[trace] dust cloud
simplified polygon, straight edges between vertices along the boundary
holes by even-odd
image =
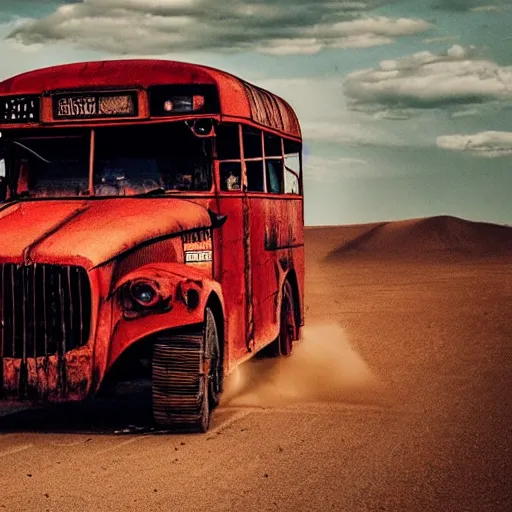
[[[360,355],[352,348],[342,328],[335,324],[321,324],[304,327],[300,342],[296,342],[292,356],[285,358],[253,359],[237,368],[227,380],[220,406],[274,407],[303,403],[365,403],[378,401],[381,385]]]

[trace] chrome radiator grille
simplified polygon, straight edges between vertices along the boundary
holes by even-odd
[[[91,311],[91,290],[86,270],[80,267],[39,264],[28,266],[19,266],[13,263],[0,264],[0,356],[23,359],[56,354],[62,354],[87,343],[90,331]]]

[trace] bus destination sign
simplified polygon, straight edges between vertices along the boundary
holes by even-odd
[[[137,92],[130,92],[128,93],[102,93],[80,94],[63,94],[55,95],[53,99],[53,109],[54,119],[79,119],[102,118],[133,117],[137,116]]]
[[[40,118],[40,101],[38,96],[8,96],[0,99],[0,123],[22,123],[39,122]]]

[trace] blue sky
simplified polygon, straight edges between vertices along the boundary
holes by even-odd
[[[512,0],[341,0],[250,0],[75,0],[3,0],[0,9],[0,53],[3,57],[0,78],[46,65],[103,58],[155,57],[189,61],[222,68],[282,95],[296,109],[304,129],[306,224],[345,224],[448,214],[470,219],[512,224],[512,60]]]

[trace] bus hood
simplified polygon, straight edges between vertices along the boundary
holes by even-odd
[[[0,210],[0,262],[26,263],[73,264],[89,269],[107,261],[143,243],[162,237],[172,236],[188,230],[212,227],[212,220],[208,210],[203,206],[184,199],[161,198],[133,198],[25,201],[11,204]]]

